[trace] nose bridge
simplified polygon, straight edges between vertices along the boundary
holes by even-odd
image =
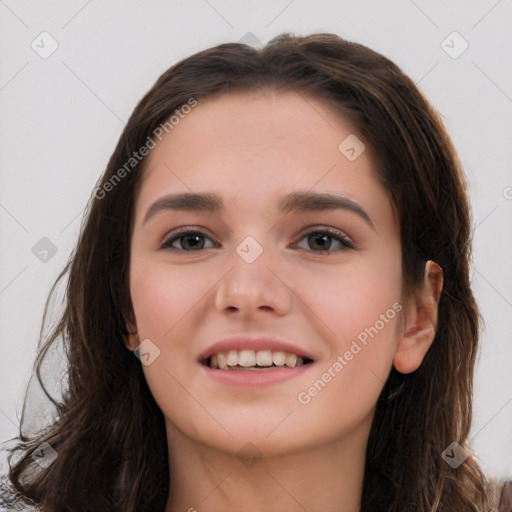
[[[232,265],[234,267],[230,273],[231,278],[234,282],[244,285],[245,290],[238,290],[250,294],[261,294],[261,291],[270,286],[269,279],[272,274],[268,267],[272,267],[272,261],[276,258],[272,258],[271,252],[274,250],[269,243],[265,243],[260,235],[247,235],[235,248],[235,254],[232,255]],[[261,240],[261,244],[256,237],[256,236]],[[247,284],[250,288],[245,287]]]
[[[239,215],[233,227],[234,243],[234,254],[231,255],[232,263],[235,267],[230,274],[238,271],[243,278],[251,279],[263,279],[269,272],[265,265],[271,266],[275,263],[275,247],[277,240],[273,239],[274,230],[269,229],[271,225],[267,216],[267,212],[261,209],[261,204],[258,205],[253,198],[248,200],[243,204],[239,204]]]
[[[288,289],[277,276],[275,267],[280,267],[276,263],[277,256],[273,254],[274,249],[270,243],[266,243],[262,240],[264,233],[258,235],[249,235],[244,238],[235,246],[234,251],[230,256],[230,270],[223,278],[218,289],[216,299],[216,305],[219,310],[223,310],[227,308],[235,308],[246,312],[255,311],[260,307],[271,308],[278,312],[284,311],[289,305]]]

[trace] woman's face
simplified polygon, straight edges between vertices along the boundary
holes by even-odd
[[[143,370],[152,394],[166,418],[168,437],[186,436],[189,440],[235,455],[249,442],[260,454],[277,455],[368,435],[376,401],[390,371],[401,334],[401,250],[398,225],[388,195],[373,174],[369,148],[364,149],[351,126],[323,102],[291,92],[278,92],[228,94],[201,101],[150,151],[145,178],[136,201],[136,215],[131,246],[130,291],[139,339],[143,344]],[[178,194],[214,194],[222,207],[212,213],[210,201],[171,201]],[[285,367],[261,369],[209,368],[208,363],[223,366],[230,365],[279,364]],[[219,340],[236,335],[246,336],[246,343],[214,346]],[[296,354],[311,358],[313,362],[293,367]],[[255,342],[260,336],[274,339]]]

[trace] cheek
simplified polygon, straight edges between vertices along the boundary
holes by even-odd
[[[399,341],[401,312],[403,308],[400,302],[401,292],[401,269],[399,256],[394,250],[383,253],[373,261],[367,260],[340,271],[316,282],[314,296],[311,300],[320,305],[318,315],[326,326],[326,338],[330,339],[330,348],[329,363],[324,367],[331,372],[325,376],[333,393],[344,393],[347,389],[358,390],[350,395],[358,402],[363,393],[371,401],[377,398],[388,376]],[[325,294],[320,294],[320,288],[325,290]]]
[[[136,320],[140,336],[157,339],[163,341],[169,337],[174,328],[193,308],[206,294],[208,290],[205,286],[203,280],[179,267],[153,261],[149,262],[135,259],[132,266],[130,285],[130,291]]]
[[[168,417],[181,419],[180,411],[188,410],[195,405],[186,391],[190,386],[187,373],[192,365],[196,364],[190,342],[197,320],[194,316],[194,306],[198,307],[201,298],[206,295],[208,288],[201,289],[201,284],[196,278],[192,278],[178,267],[154,261],[145,261],[136,257],[132,259],[133,269],[130,273],[130,290],[140,341],[148,339],[152,341],[150,345],[151,359],[150,363],[142,367],[146,381],[157,404]],[[185,421],[186,426],[189,430],[193,427]]]
[[[380,319],[380,315],[385,314],[401,297],[401,275],[400,260],[389,257],[382,256],[374,261],[361,261],[346,268],[342,268],[337,272],[331,272],[324,275],[311,276],[311,287],[312,293],[310,303],[319,305],[319,314],[334,334],[336,339],[345,340],[354,337],[363,330],[372,326]],[[394,317],[395,307],[390,314]]]
[[[331,355],[328,359],[297,393],[296,400],[302,406],[299,410],[302,414],[296,415],[308,424],[312,421],[312,426],[319,428],[318,424],[308,418],[329,418],[329,427],[320,421],[326,430],[325,435],[331,434],[335,437],[341,427],[349,429],[365,419],[373,410],[389,374],[398,341],[401,305],[394,294],[375,296],[360,288],[350,299],[331,310],[330,326],[335,332],[330,338]]]

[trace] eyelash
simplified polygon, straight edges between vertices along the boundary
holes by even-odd
[[[334,251],[329,248],[329,249],[322,251],[311,251],[320,254],[329,254],[335,252],[344,251],[348,249],[356,250],[356,249],[351,240],[339,231],[332,228],[325,227],[323,228],[316,228],[303,234],[296,243],[300,242],[303,238],[314,235],[322,234],[326,234],[342,244],[342,248]],[[171,246],[175,241],[190,235],[198,235],[210,238],[205,233],[198,230],[191,230],[188,228],[183,228],[172,233],[164,240],[161,246],[161,249],[169,250],[187,253],[199,252],[206,249],[192,250],[179,249]],[[305,228],[307,226],[303,226],[301,230]]]

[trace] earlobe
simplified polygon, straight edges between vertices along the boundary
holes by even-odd
[[[140,343],[139,341],[137,324],[129,290],[129,285],[127,285],[126,289],[121,292],[119,297],[120,303],[120,311],[124,320],[125,330],[123,333],[123,341],[127,349],[133,352]]]
[[[126,328],[128,332],[128,335],[125,340],[125,344],[129,351],[134,351],[139,344],[139,339],[137,329],[137,327],[132,310],[129,315],[125,317]]]
[[[410,298],[404,309],[404,328],[394,360],[394,366],[399,373],[407,374],[417,370],[435,338],[438,320],[438,308],[443,286],[443,272],[441,268],[436,262],[429,260],[425,266],[424,282],[422,288]]]
[[[129,350],[133,352],[137,347],[140,343],[139,338],[137,331],[129,331],[128,337],[127,338],[125,342],[126,346]]]

